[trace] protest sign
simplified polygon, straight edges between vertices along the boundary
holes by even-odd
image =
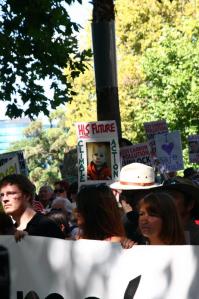
[[[0,264],[4,266],[0,268],[0,293],[2,299],[52,299],[145,299],[152,299],[156,298],[167,299],[198,299],[199,259],[199,250],[198,246],[142,246],[136,245],[129,249],[122,249],[121,245],[105,241],[97,241],[87,240],[71,241],[42,237],[27,236],[21,242],[16,243],[13,236],[0,236]],[[10,297],[6,297],[5,292],[10,292]]]
[[[165,120],[158,120],[160,121],[156,121],[148,122],[144,123],[144,126],[147,137],[151,160],[153,163],[153,165],[155,165],[156,157],[157,159],[156,151],[156,147],[154,137],[155,139],[155,135],[165,133],[169,132],[168,131],[168,126]]]
[[[183,161],[182,153],[181,136],[179,131],[174,131],[174,132],[162,134],[155,135],[155,140],[157,157],[161,167],[163,173],[164,172],[169,172],[176,171],[180,170],[184,168]]]
[[[115,121],[98,121],[100,122],[81,123],[77,123],[76,127],[78,139],[77,151],[78,155],[78,175],[79,185],[87,183],[111,182],[117,180],[119,176],[120,169],[120,165],[119,150],[117,129]]]
[[[149,148],[147,143],[139,143],[141,144],[137,144],[120,148],[120,152],[121,164],[122,167],[128,164],[136,162],[145,164],[150,166],[152,165],[151,162]]]
[[[199,165],[199,135],[190,135],[189,137],[188,135],[188,139],[189,155],[189,159],[190,163],[198,163]]]
[[[15,155],[12,159],[8,160],[8,162],[3,164],[0,168],[0,180],[4,177],[11,174],[19,174],[20,172],[19,164],[18,159],[17,155],[16,157]]]
[[[18,160],[20,173],[26,176],[28,175],[28,171],[24,157],[23,152],[24,151],[18,150],[20,151],[15,151],[7,153],[1,154],[0,157],[0,167],[2,166],[14,157],[15,157],[16,155]]]
[[[168,126],[166,122],[166,120],[157,120],[159,121],[146,122],[145,121],[144,126],[147,137],[148,140],[153,139],[155,138],[153,137],[157,134],[167,133],[168,131]]]

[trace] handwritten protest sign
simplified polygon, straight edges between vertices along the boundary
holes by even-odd
[[[139,143],[141,144],[137,144],[130,146],[128,146],[120,148],[120,154],[121,162],[121,166],[124,166],[128,164],[136,162],[145,164],[151,166],[150,151],[147,143]]]
[[[119,148],[118,141],[117,129],[115,121],[98,121],[100,122],[80,123],[76,123],[76,128],[78,139],[77,151],[78,155],[78,176],[79,184],[91,183],[100,182],[110,182],[117,180],[119,176],[120,168]]]
[[[192,135],[188,136],[189,155],[190,164],[191,163],[198,163],[199,165],[199,135]]]
[[[148,141],[148,145],[149,147],[151,160],[153,161],[157,158],[156,153],[156,147],[154,137],[155,139],[155,135],[165,133],[169,132],[168,131],[168,126],[165,120],[160,120],[156,121],[148,122],[144,123],[144,126]]]
[[[17,155],[16,157],[15,155],[12,159],[8,160],[8,162],[4,164],[0,168],[0,180],[4,177],[11,174],[18,174],[20,173],[20,169],[18,159]]]
[[[166,120],[157,120],[159,121],[146,122],[145,121],[144,126],[148,141],[149,139],[153,139],[155,135],[165,133],[169,132],[168,131],[168,126],[166,122]]]
[[[2,166],[14,157],[17,156],[18,161],[19,165],[20,173],[26,176],[28,175],[28,171],[24,157],[23,153],[24,152],[20,150],[18,151],[17,151],[6,153],[0,155],[0,167]]]
[[[162,134],[155,135],[155,140],[157,155],[157,157],[161,165],[164,172],[168,172],[180,170],[184,168],[183,162],[182,151],[181,139],[180,132],[178,131],[174,131],[174,132]]]

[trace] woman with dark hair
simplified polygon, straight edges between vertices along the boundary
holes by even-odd
[[[140,201],[139,208],[139,227],[143,236],[146,237],[147,243],[151,245],[181,245],[185,244],[185,238],[183,230],[179,216],[175,205],[174,200],[169,194],[162,192],[154,192],[147,195]]]
[[[64,237],[64,239],[70,239],[70,228],[68,219],[66,214],[60,209],[51,209],[51,211],[46,214],[47,217],[55,222],[62,232]]]
[[[115,198],[110,188],[104,184],[98,184],[96,185],[89,185],[82,187],[77,196],[77,221],[80,231],[79,239],[108,240],[114,242],[120,242],[125,235],[124,228],[122,223],[120,211]]]

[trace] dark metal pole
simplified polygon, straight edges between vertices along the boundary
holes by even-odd
[[[117,80],[116,46],[115,39],[115,26],[114,5],[113,0],[93,0],[93,9],[92,32],[93,50],[94,56],[95,78],[96,83],[97,105],[97,114],[98,120],[115,120],[118,128],[118,137],[121,138],[121,123],[119,105],[118,87]]]

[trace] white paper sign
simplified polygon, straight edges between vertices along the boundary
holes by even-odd
[[[93,183],[106,182],[110,183],[116,180],[118,180],[120,169],[119,149],[117,129],[115,121],[98,121],[100,122],[81,123],[77,123],[76,127],[78,139],[77,151],[78,155],[78,171],[79,185]]]
[[[91,241],[86,240],[72,241],[68,241],[50,238],[34,237],[28,236],[17,244],[12,236],[0,236],[0,271],[1,275],[0,294],[2,299],[95,299],[152,299],[156,298],[167,299],[198,299],[199,263],[199,246],[147,246],[135,245],[133,248],[124,250],[120,244],[115,244],[105,241]],[[10,298],[3,295],[3,286],[5,290],[10,291]]]
[[[179,131],[174,131],[174,132],[162,134],[155,135],[155,140],[157,157],[161,165],[161,166],[164,170],[164,172],[169,172],[176,171],[180,170],[184,168],[183,162],[182,149],[181,140],[181,136]]]
[[[189,155],[190,164],[191,163],[198,163],[199,165],[199,135],[192,135],[188,136]]]

